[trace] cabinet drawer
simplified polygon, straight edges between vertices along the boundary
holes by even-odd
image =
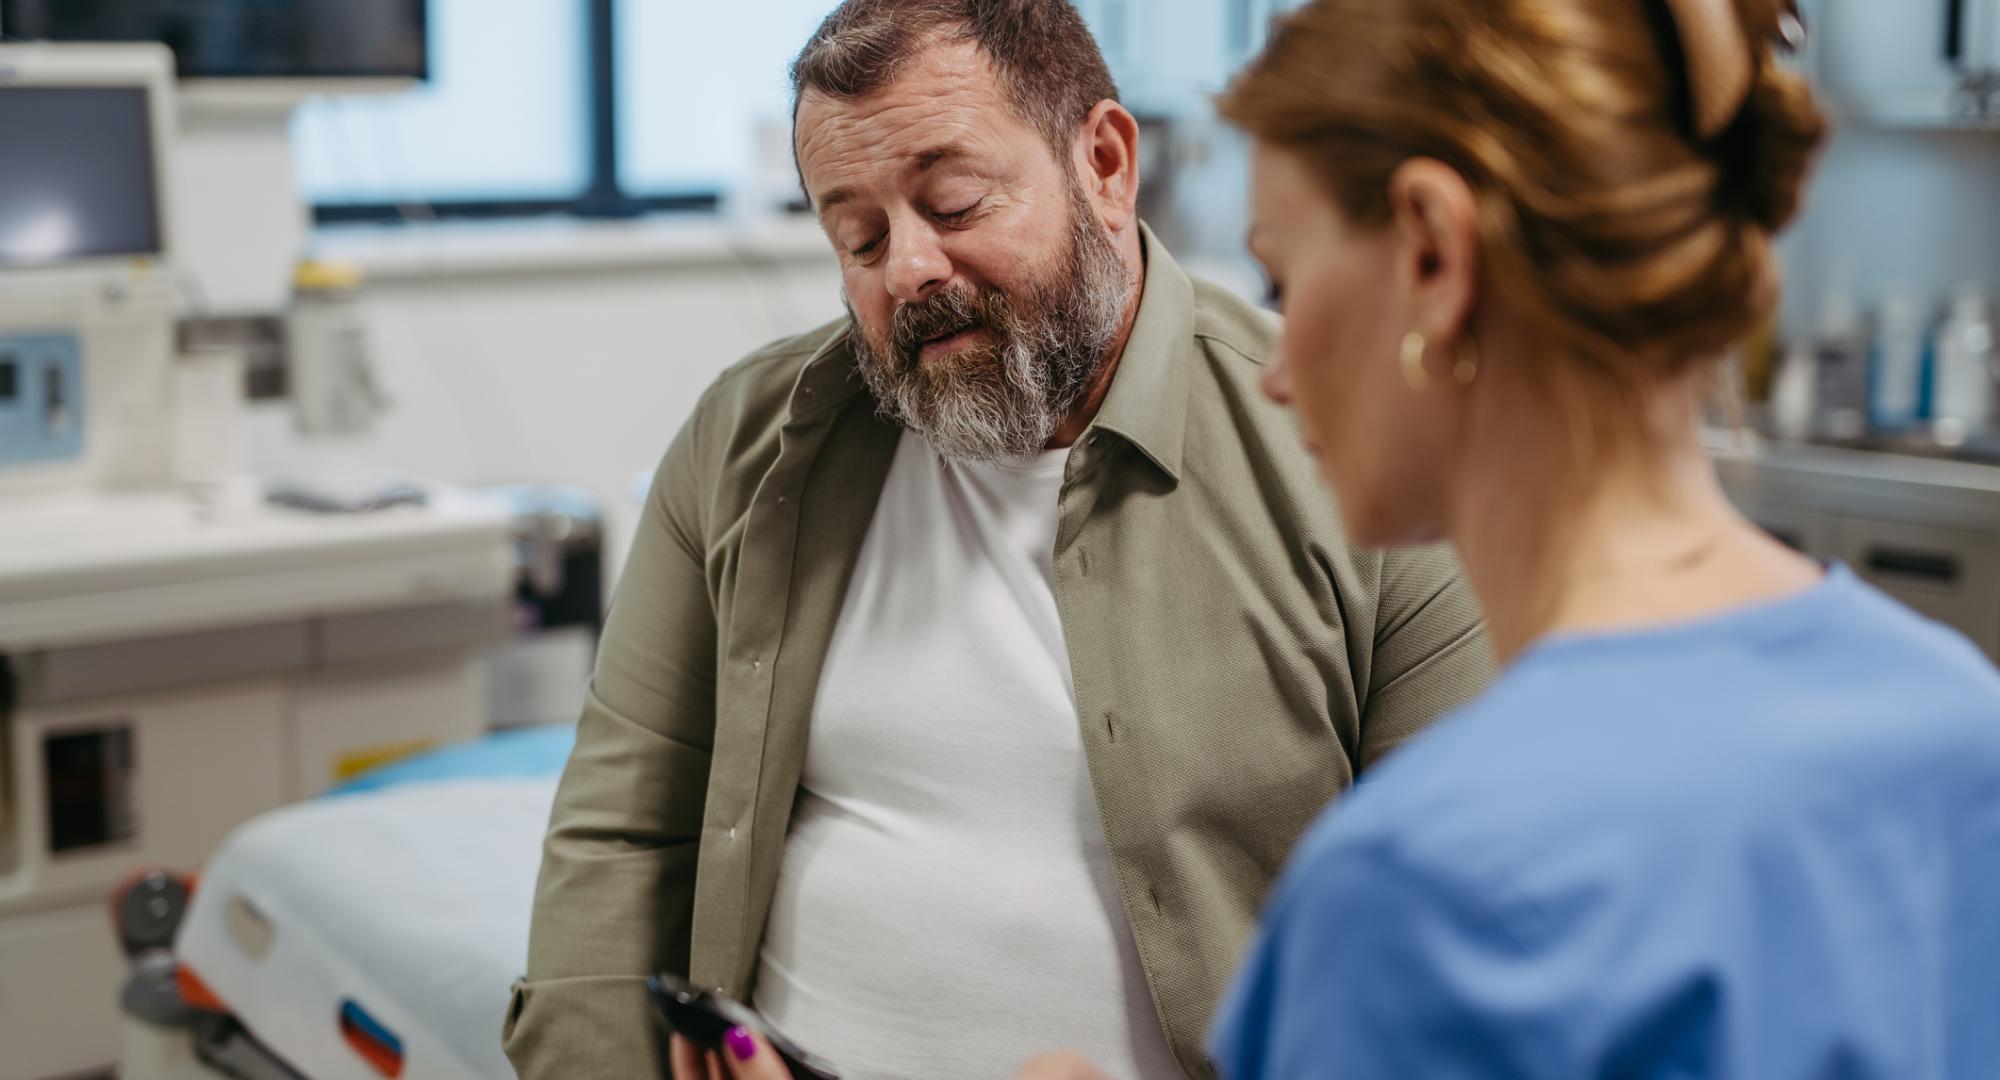
[[[1964,633],[1991,657],[2000,658],[2000,536],[1856,518],[1844,518],[1841,523],[1841,556],[1859,576],[1913,609]]]

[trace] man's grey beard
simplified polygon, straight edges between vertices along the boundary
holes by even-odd
[[[849,312],[859,370],[885,418],[920,435],[946,460],[991,461],[1023,458],[1041,451],[1093,385],[1121,328],[1134,285],[1132,274],[1077,186],[1070,186],[1070,225],[1064,257],[1051,276],[1014,295],[959,284],[897,310],[887,345],[874,342]],[[927,368],[919,359],[923,342],[946,332],[983,327],[999,340],[967,347]]]

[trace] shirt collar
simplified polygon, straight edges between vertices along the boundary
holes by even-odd
[[[811,355],[795,383],[789,403],[789,415],[792,421],[800,421],[844,403],[861,392],[863,386],[850,340],[856,330],[849,321],[838,324],[835,330]]]
[[[1187,403],[1194,355],[1194,293],[1192,281],[1147,225],[1140,224],[1145,267],[1139,310],[1106,397],[1086,436],[1107,431],[1131,444],[1176,483],[1180,481],[1186,434]],[[800,420],[847,401],[863,390],[849,341],[853,328],[845,325],[816,351],[799,376],[791,401],[791,417]]]
[[[1194,288],[1190,278],[1147,225],[1140,225],[1146,268],[1139,310],[1110,387],[1091,428],[1110,432],[1130,443],[1177,484],[1180,480],[1186,435],[1187,405],[1194,355]]]

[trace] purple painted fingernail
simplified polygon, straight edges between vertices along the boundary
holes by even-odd
[[[757,1054],[757,1045],[755,1039],[747,1029],[739,1026],[728,1031],[725,1037],[725,1042],[732,1056],[739,1062],[748,1062]]]

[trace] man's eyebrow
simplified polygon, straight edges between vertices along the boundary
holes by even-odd
[[[851,200],[854,196],[854,191],[849,188],[837,188],[827,193],[817,200],[819,214],[823,216],[829,210]]]
[[[955,142],[938,145],[917,155],[915,161],[915,169],[920,172],[927,171],[941,163],[953,159],[968,156],[970,152],[961,144]]]

